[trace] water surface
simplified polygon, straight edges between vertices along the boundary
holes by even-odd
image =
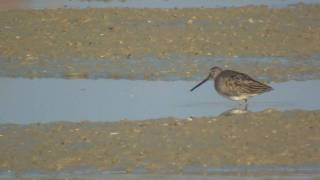
[[[186,81],[154,81],[132,80],[112,80],[108,79],[90,80],[42,79],[4,78],[0,78],[0,122],[4,123],[8,122],[17,123],[45,122],[60,121],[81,121],[85,120],[96,121],[114,121],[126,119],[131,120],[139,120],[166,117],[171,117],[186,118],[192,116],[217,116],[232,109],[239,107],[239,103],[223,98],[215,92],[212,82],[208,82],[192,92],[188,91],[198,82]],[[281,110],[301,109],[306,110],[313,110],[320,109],[320,94],[320,80],[313,80],[311,81],[291,81],[283,83],[272,83],[271,85],[275,90],[253,98],[249,100],[249,110],[254,112],[264,110],[268,108],[275,108]]]
[[[236,7],[252,5],[266,5],[272,7],[284,7],[295,4],[299,3],[312,4],[317,4],[320,2],[316,0],[257,0],[240,0],[236,1],[230,0],[219,1],[199,0],[53,0],[55,1],[47,0],[12,0],[8,1],[5,1],[0,4],[0,9],[18,9],[22,8],[35,9],[44,9],[67,8],[109,8],[113,7],[122,8],[195,8],[204,7],[208,8],[231,7]]]

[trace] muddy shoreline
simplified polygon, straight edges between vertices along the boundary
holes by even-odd
[[[320,111],[300,111],[300,110],[281,112],[270,109],[262,112],[227,116],[180,119],[174,118],[166,118],[155,120],[133,121],[122,121],[111,123],[85,122],[78,123],[64,122],[27,124],[29,125],[5,124],[0,124],[0,170],[9,170],[17,172],[23,172],[35,170],[44,171],[61,171],[80,167],[92,168],[103,171],[119,170],[129,173],[139,168],[151,173],[159,172],[174,173],[183,172],[189,166],[204,167],[284,165],[290,166],[319,164],[320,159],[320,134],[319,127]]]
[[[46,10],[16,10],[0,11],[0,61],[1,65],[0,72],[1,76],[18,77],[113,78],[137,79],[168,80],[168,75],[174,79],[199,79],[206,71],[207,67],[215,64],[239,70],[248,69],[248,73],[256,77],[266,77],[270,80],[275,81],[319,79],[319,65],[314,63],[319,61],[320,43],[320,5],[297,5],[292,7],[282,8],[269,8],[265,6],[249,6],[245,7],[208,9],[204,8],[174,9],[68,9]],[[247,57],[257,59],[255,62],[240,64]],[[261,57],[271,57],[265,62],[261,62]],[[279,57],[284,58],[288,63],[283,64]],[[221,62],[215,62],[220,57]],[[53,73],[59,71],[59,76]]]
[[[7,77],[95,79],[102,78],[116,79],[177,80],[199,80],[207,75],[207,70],[213,65],[240,71],[266,82],[276,81],[320,79],[320,5],[308,5],[301,4],[282,8],[270,8],[266,6],[251,6],[231,8],[139,9],[121,8],[93,9],[0,10],[0,77]],[[223,114],[217,117],[191,117],[184,119],[173,117],[132,121],[124,120],[113,122],[94,122],[90,120],[81,122],[60,122],[48,123],[10,124],[0,123],[0,176],[12,173],[37,175],[38,172],[47,172],[50,179],[55,173],[74,172],[78,173],[113,172],[132,175],[141,174],[210,174],[210,168],[218,174],[222,171],[240,167],[249,171],[261,168],[261,172],[292,174],[298,172],[316,174],[320,172],[320,111],[295,110],[283,111],[268,109],[261,112],[250,112],[242,114]],[[90,86],[79,86],[63,94],[72,95],[79,91],[81,97],[86,97],[86,92]],[[130,109],[120,106],[121,113]],[[112,114],[107,114],[104,119],[109,120]],[[10,92],[10,82],[5,90]],[[107,108],[116,105],[112,101]],[[29,93],[34,93],[40,88],[36,88]],[[12,102],[9,93],[7,100]],[[28,106],[35,105],[28,101]],[[316,93],[312,100],[318,98]],[[157,93],[159,89],[150,91]],[[49,101],[42,104],[50,105]],[[26,85],[20,89],[26,90]],[[133,98],[132,92],[128,97]]]

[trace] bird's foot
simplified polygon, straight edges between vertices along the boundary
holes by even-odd
[[[244,101],[245,102],[240,102],[238,106],[238,108],[243,110],[247,111],[248,107],[248,102],[246,98]]]

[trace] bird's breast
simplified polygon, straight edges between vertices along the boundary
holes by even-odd
[[[229,96],[228,98],[235,101],[239,101],[244,100],[249,98],[251,96],[245,95],[241,95],[239,96]]]
[[[228,87],[225,82],[226,82],[224,78],[217,78],[214,82],[214,86],[216,90],[220,95],[225,96],[233,96],[234,94],[233,95],[231,87]]]

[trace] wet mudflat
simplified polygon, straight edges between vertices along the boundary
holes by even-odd
[[[1,125],[0,149],[1,153],[0,166],[2,170],[12,170],[16,172],[41,171],[61,171],[71,172],[83,169],[94,172],[105,171],[125,173],[146,173],[150,172],[167,173],[219,173],[264,173],[266,169],[275,173],[316,173],[320,171],[318,164],[320,156],[319,146],[320,138],[319,123],[320,111],[291,111],[281,112],[274,110],[265,110],[267,111],[232,116],[208,117],[187,119],[169,118],[140,121],[122,121],[113,123],[85,122],[76,123],[66,122],[60,122],[44,124],[40,123],[26,125],[8,124]]]
[[[311,0],[303,1],[310,4],[287,5],[297,1],[248,1],[231,8],[228,0],[213,5],[208,1],[194,1],[182,2],[187,7],[175,7],[176,0],[168,5],[168,0],[153,4],[143,3],[146,7],[166,8],[170,9],[136,9],[138,4],[131,0],[103,2],[104,1],[63,1],[32,1],[27,8],[9,8],[0,12],[0,179],[6,179],[207,179],[237,179],[244,175],[246,179],[318,179],[320,172],[319,90],[320,64],[319,58],[320,46],[320,7]],[[226,100],[215,93],[210,82],[192,93],[188,90],[207,75],[207,70],[213,65],[245,72],[260,80],[271,83],[275,90],[250,100],[248,112],[238,107],[237,103]],[[51,78],[65,78],[78,80],[55,79]],[[203,6],[211,8],[197,8],[208,2]],[[265,4],[270,6],[249,6]],[[96,8],[82,9],[89,6]]]
[[[39,78],[43,77],[52,78],[83,79],[120,79],[143,80],[162,80],[166,81],[179,80],[199,80],[207,75],[209,67],[218,66],[228,69],[233,69],[247,73],[256,78],[265,81],[283,82],[289,80],[306,80],[319,79],[320,75],[320,55],[316,55],[306,59],[290,59],[282,57],[248,57],[244,56],[240,57],[219,57],[205,56],[201,57],[173,55],[166,59],[158,59],[151,56],[142,58],[137,60],[133,59],[105,60],[89,59],[56,60],[40,59],[41,63],[34,62],[29,64],[16,59],[6,60],[4,59],[0,60],[0,76],[5,77],[18,77]]]
[[[186,79],[196,79],[199,73],[205,72],[204,68],[210,63],[210,67],[218,60],[220,65],[233,68],[247,70],[250,65],[250,74],[271,78],[275,81],[291,80],[303,76],[309,79],[319,79],[319,66],[313,63],[319,63],[320,41],[320,9],[319,5],[297,5],[292,7],[272,8],[265,6],[254,6],[210,9],[206,8],[172,9],[72,9],[16,10],[0,11],[0,48],[1,64],[0,71],[2,76],[55,77],[52,72],[57,71],[62,72],[59,77],[78,77],[82,78],[93,77],[98,74],[98,77],[140,79],[156,79],[165,80],[168,76]],[[239,65],[239,60],[253,57],[257,62],[250,62],[243,66]],[[259,57],[270,57],[267,61],[261,62]],[[232,61],[223,61],[230,57]]]

